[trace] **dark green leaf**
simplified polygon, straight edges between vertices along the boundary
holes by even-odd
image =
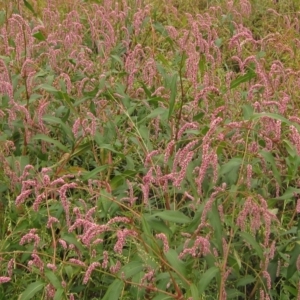
[[[41,41],[45,41],[46,39],[44,35],[39,31],[37,32],[34,34],[33,33],[33,38],[34,36],[37,40]]]
[[[254,113],[251,119],[251,120],[255,120],[260,118],[267,117],[272,119],[279,120],[283,122],[288,125],[293,125],[291,121],[290,121],[284,117],[280,115],[272,113],[267,113],[263,112],[265,113]]]
[[[125,279],[129,279],[130,278],[134,275],[140,272],[144,269],[144,263],[141,261],[132,261],[122,267],[122,272],[124,272],[125,278]]]
[[[190,286],[191,296],[192,294],[192,299],[199,299],[199,294],[198,289],[195,284],[191,284]]]
[[[158,116],[166,113],[167,111],[166,109],[162,107],[159,107],[155,109],[146,117],[148,119],[152,119]]]
[[[205,290],[208,286],[214,277],[220,272],[218,267],[214,267],[216,266],[209,268],[201,277],[199,281],[198,288],[199,295],[201,295]]]
[[[177,74],[174,74],[172,78],[170,86],[171,92],[170,100],[169,102],[169,106],[168,119],[170,119],[173,113],[175,104],[176,97],[177,91]]]
[[[237,283],[237,287],[245,286],[254,282],[255,280],[255,278],[251,275],[245,275],[245,276],[238,280]]]
[[[35,16],[36,14],[32,6],[27,0],[23,0],[25,7],[29,9]]]
[[[36,282],[29,284],[24,292],[19,296],[18,300],[28,300],[33,298],[38,292],[44,288],[45,284],[44,282],[40,281],[36,281]]]
[[[124,282],[119,279],[115,279],[112,284],[111,283],[107,290],[102,300],[118,300],[120,296],[124,286]]]
[[[295,242],[295,246],[293,250],[290,255],[290,260],[289,265],[287,269],[287,280],[288,280],[294,275],[297,270],[297,260],[300,254],[300,244],[296,243]]]
[[[41,140],[54,145],[63,151],[67,153],[69,152],[69,149],[58,141],[51,138],[46,135],[42,134],[38,134],[36,135],[31,139],[36,140]]]
[[[64,290],[63,288],[60,288],[56,290],[53,300],[59,300],[63,299],[62,294],[63,296]]]
[[[267,163],[269,163],[271,166],[273,174],[278,184],[279,183],[281,186],[281,178],[280,173],[277,168],[276,165],[274,158],[271,152],[263,151],[262,151],[259,153],[263,156]]]
[[[85,181],[92,178],[95,178],[96,175],[101,172],[105,170],[110,166],[107,165],[103,165],[99,167],[98,167],[91,171],[85,174],[82,178],[83,181]]]
[[[182,212],[178,211],[164,210],[166,211],[159,212],[152,215],[152,216],[156,216],[166,221],[175,222],[173,223],[178,223],[182,224],[191,222],[190,218],[183,214]]]
[[[249,81],[254,78],[256,77],[256,73],[254,71],[248,70],[248,72],[244,75],[240,76],[232,81],[230,84],[230,89],[236,88],[236,87],[245,82]]]
[[[177,253],[174,249],[170,249],[169,251],[165,253],[166,258],[172,268],[173,269],[180,275],[185,278],[187,276],[187,272],[185,263],[181,260],[178,258],[178,254]]]
[[[58,90],[56,88],[49,84],[42,84],[40,85],[36,88],[42,89],[48,92],[53,93],[58,93]]]
[[[247,243],[255,250],[255,255],[256,253],[259,257],[259,258],[263,259],[263,252],[262,248],[257,242],[251,234],[246,232],[241,232],[240,234],[241,236],[245,241]]]
[[[54,271],[46,270],[45,273],[46,276],[52,285],[57,289],[61,288],[62,287],[61,282],[61,280],[57,278],[57,276],[52,272]]]

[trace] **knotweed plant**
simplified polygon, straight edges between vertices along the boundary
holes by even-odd
[[[193,1],[73,0],[66,1],[18,0],[0,4],[0,291],[1,299],[156,299],[220,299],[300,299],[300,177],[299,30],[300,7],[275,1]]]

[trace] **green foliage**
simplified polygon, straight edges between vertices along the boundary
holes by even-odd
[[[24,1],[0,4],[0,240],[0,299],[178,299],[290,299],[299,298],[300,252],[300,205],[299,170],[300,162],[299,79],[298,21],[294,17],[298,5],[268,1],[234,1],[231,8],[229,1],[151,1],[151,5],[130,0],[111,3],[104,1]]]

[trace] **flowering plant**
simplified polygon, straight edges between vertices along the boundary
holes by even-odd
[[[300,25],[296,14],[297,8],[265,0],[258,4],[245,0],[195,6],[195,1],[176,2],[116,1],[33,1],[7,1],[0,8],[0,192],[1,196],[0,209],[0,295],[9,299],[225,299],[300,299],[300,249],[299,242],[300,184],[298,172],[300,164],[299,74],[298,34]]]

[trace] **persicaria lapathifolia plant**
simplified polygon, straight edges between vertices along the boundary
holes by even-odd
[[[24,1],[0,3],[0,230],[0,295],[9,299],[190,299],[300,299],[300,250],[299,241],[300,185],[299,50],[299,4],[264,0],[257,3],[247,1],[220,1],[216,4],[191,1],[92,1]]]

